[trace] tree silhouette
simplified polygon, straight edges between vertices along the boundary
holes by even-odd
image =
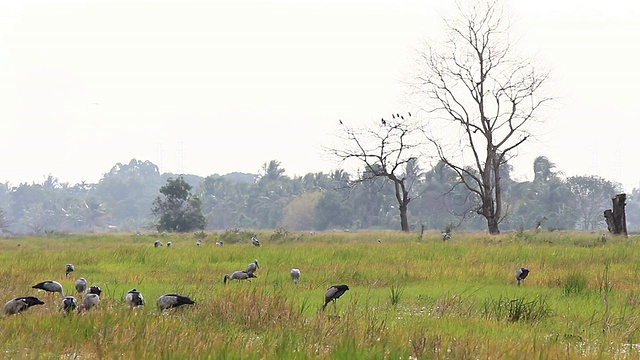
[[[192,187],[184,181],[183,177],[180,176],[176,179],[169,178],[166,185],[161,187],[160,192],[165,196],[164,200],[158,197],[154,200],[152,211],[155,216],[159,218],[156,227],[158,231],[181,232],[188,232],[194,230],[201,230],[205,228],[206,224],[206,220],[202,213],[200,199],[196,196],[192,195],[190,191]]]

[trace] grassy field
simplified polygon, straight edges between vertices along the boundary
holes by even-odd
[[[92,234],[27,238],[0,239],[0,290],[5,302],[17,296],[35,295],[46,303],[16,315],[1,317],[0,344],[3,358],[20,359],[154,359],[329,359],[406,359],[457,358],[514,359],[640,358],[639,237],[611,238],[604,245],[596,233],[515,233],[491,236],[480,233],[454,233],[452,239],[444,243],[436,232],[423,234],[392,232],[356,232],[295,233],[257,232],[262,246],[251,246],[249,231],[174,235]],[[58,280],[71,295],[76,278],[85,277],[91,285],[98,285],[104,290],[98,308],[66,316],[61,312],[61,295],[41,293],[30,286],[44,280]],[[164,293],[180,293],[197,301],[195,305],[159,312],[154,300]],[[260,262],[256,280],[223,284],[224,274],[243,269],[256,258]],[[345,283],[351,288],[335,303],[322,310],[324,291],[331,285]],[[143,292],[147,305],[130,311],[124,301],[124,294],[133,287]],[[521,286],[516,286],[514,271],[521,266],[532,270]],[[288,273],[293,266],[301,270],[300,284],[294,285]],[[65,279],[66,263],[74,263],[75,271]],[[152,244],[158,238],[166,245],[155,249]]]

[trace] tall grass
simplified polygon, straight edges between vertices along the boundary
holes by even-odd
[[[341,358],[357,359],[424,358],[619,358],[640,358],[640,302],[637,282],[640,254],[636,238],[612,238],[604,245],[591,233],[516,233],[492,236],[480,233],[457,232],[452,241],[442,242],[439,233],[426,231],[421,235],[391,232],[362,232],[292,233],[281,230],[277,232],[231,231],[218,233],[134,235],[130,234],[86,235],[0,239],[0,292],[6,301],[16,296],[34,295],[46,302],[21,314],[1,317],[0,348],[5,358],[115,358],[276,359]],[[80,276],[103,288],[102,303],[94,310],[64,316],[60,309],[60,296],[39,293],[30,286],[47,279],[61,281],[67,293],[73,293],[73,282]],[[183,293],[196,301],[196,305],[159,312],[154,305],[156,297],[169,292]],[[261,264],[255,280],[223,284],[223,275],[243,268],[256,257]],[[345,282],[351,289],[321,312],[326,287]],[[134,287],[143,292],[147,305],[132,311],[123,301],[126,291]],[[522,286],[516,286],[514,270],[525,265],[532,271]],[[293,266],[301,270],[300,284],[294,285],[288,273]],[[172,240],[172,247],[153,248],[154,239]],[[251,235],[257,232],[263,246],[253,247],[249,241]],[[73,263],[76,269],[67,279],[64,275],[64,264]],[[223,247],[213,245],[223,238]]]

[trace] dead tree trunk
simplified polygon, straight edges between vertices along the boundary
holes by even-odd
[[[604,215],[607,225],[609,232],[614,235],[623,235],[626,237],[628,236],[626,224],[626,216],[625,212],[626,200],[626,194],[622,193],[624,194],[619,194],[612,198],[613,204],[613,209],[608,209],[604,211]]]

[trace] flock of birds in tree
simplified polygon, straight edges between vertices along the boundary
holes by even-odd
[[[392,119],[396,120],[403,120],[405,119],[404,116],[398,113],[394,114],[392,114]],[[387,120],[384,119],[384,116],[381,120],[382,125],[385,126],[387,125]],[[340,125],[344,125],[343,121],[340,119],[339,118],[339,123]],[[410,112],[407,112],[408,116],[410,117],[412,116]]]
[[[33,289],[43,290],[47,293],[59,293],[62,298],[61,307],[64,313],[70,313],[75,310],[80,311],[87,311],[99,305],[102,292],[99,286],[88,286],[88,282],[83,276],[75,281],[75,288],[78,295],[82,300],[80,304],[74,295],[64,295],[63,287],[59,282],[52,280],[42,281],[32,286]],[[5,305],[4,310],[6,315],[19,314],[32,306],[43,305],[43,301],[33,296],[24,296],[11,299]],[[196,303],[187,296],[174,293],[168,293],[157,298],[156,305],[160,311]],[[241,281],[256,278],[255,272],[260,268],[258,258],[249,263],[244,270],[238,270],[224,275],[223,280],[225,285],[231,280]],[[336,300],[349,290],[349,286],[344,284],[330,286],[324,293],[323,311],[329,303],[333,302],[335,307]],[[130,310],[145,304],[143,295],[135,288],[128,291],[125,295],[125,301]],[[515,270],[515,277],[518,287],[526,279],[530,271],[528,268],[523,267]],[[293,283],[298,284],[302,272],[297,268],[291,268],[290,275]],[[65,264],[65,278],[75,271],[74,264]],[[257,236],[253,234],[251,241],[254,246],[260,246]],[[442,232],[443,241],[451,239],[451,235],[447,232]],[[155,239],[154,247],[161,247],[162,243]],[[201,246],[201,241],[197,240],[196,246]],[[217,246],[222,246],[222,242],[216,242]],[[172,246],[170,240],[166,247]],[[606,233],[602,237],[606,240]]]

